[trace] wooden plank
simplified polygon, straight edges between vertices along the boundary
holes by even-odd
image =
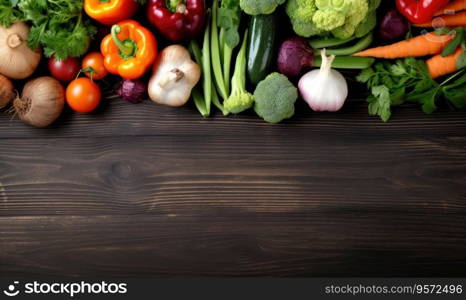
[[[217,209],[238,210],[246,212],[312,212],[316,209],[343,209],[430,213],[436,210],[465,213],[466,203],[465,171],[466,165],[466,137],[422,140],[414,138],[410,141],[385,140],[376,137],[370,141],[345,135],[331,136],[310,135],[302,137],[291,135],[286,139],[263,135],[251,140],[241,136],[216,137],[204,136],[176,136],[33,140],[0,140],[0,180],[2,188],[2,200],[0,204],[0,215],[7,216],[132,214],[153,211],[165,214],[196,213],[201,215]]]
[[[431,115],[425,115],[416,107],[406,106],[394,110],[393,119],[388,123],[384,123],[377,118],[369,116],[367,112],[367,104],[363,101],[350,101],[340,113],[330,114],[319,114],[313,113],[302,102],[298,106],[296,116],[290,120],[278,125],[271,125],[264,122],[252,112],[244,115],[224,117],[216,114],[211,119],[203,119],[192,106],[188,106],[180,108],[169,108],[154,104],[149,101],[136,105],[117,100],[109,100],[108,104],[101,107],[99,111],[88,115],[81,115],[66,111],[56,124],[47,129],[37,129],[26,125],[6,114],[0,114],[0,139],[7,138],[54,138],[119,136],[176,135],[235,135],[239,134],[253,136],[267,134],[283,137],[288,136],[292,132],[299,136],[312,132],[316,134],[355,134],[367,137],[381,135],[387,138],[409,138],[414,135],[430,137],[463,134],[466,130],[465,111],[450,111],[442,108],[439,113]]]
[[[136,215],[131,216],[9,217],[0,218],[2,250],[0,256],[3,274],[14,275],[18,274],[81,275],[99,276],[104,275],[129,276],[133,275],[202,276],[394,276],[463,276],[466,264],[464,253],[466,252],[464,217],[433,210],[429,215],[412,213],[392,214],[386,211],[372,212],[352,212],[341,209],[324,211],[320,210],[304,215],[279,214],[246,216],[241,215],[219,216]]]
[[[158,275],[185,276],[194,275],[269,276],[462,276],[466,267],[466,186],[466,120],[463,112],[443,113],[428,117],[412,108],[400,110],[392,123],[386,124],[367,116],[364,103],[351,103],[343,114],[302,114],[283,125],[267,125],[251,115],[203,120],[188,107],[173,110],[148,103],[134,106],[116,101],[100,114],[81,116],[66,114],[60,123],[49,129],[39,130],[0,117],[0,275],[42,274],[57,275]]]

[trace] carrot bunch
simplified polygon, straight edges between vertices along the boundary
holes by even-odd
[[[466,0],[454,0],[449,2],[449,4],[440,10],[435,14],[435,18],[430,22],[425,23],[421,24],[416,24],[413,26],[427,28],[451,27],[466,26]]]
[[[457,26],[466,26],[466,0],[453,0],[445,7],[437,12],[435,15],[436,18],[429,24],[427,23],[425,24],[415,25],[421,27],[435,27],[439,25],[442,26],[454,27]]]
[[[454,0],[450,2],[442,9],[438,11],[435,15],[436,16],[446,15],[450,15],[463,10],[466,10],[466,0]]]
[[[386,59],[390,59],[412,57],[423,57],[432,55],[434,56],[426,60],[429,72],[434,79],[454,72],[465,67],[466,63],[466,0],[452,0],[443,8],[436,13],[434,18],[431,22],[423,24],[413,24],[417,27],[428,28],[432,27],[440,30],[418,36],[399,42],[390,45],[372,48],[354,54],[354,56],[365,57],[372,57]],[[444,34],[439,33],[443,28]],[[457,27],[452,30],[447,29]]]
[[[453,34],[449,34],[439,35],[433,32],[414,37],[410,39],[401,41],[390,45],[377,47],[364,50],[353,55],[355,56],[364,57],[371,57],[389,59],[412,57],[421,57],[429,55],[434,55],[439,53],[454,39],[455,35]]]
[[[454,30],[446,34],[438,34],[434,32],[429,33],[389,45],[364,50],[353,55],[361,57],[373,57],[377,58],[390,59],[410,57],[423,57],[433,55],[426,63],[430,74],[433,79],[437,78],[454,72],[463,67],[465,54],[464,44],[464,31],[461,27],[461,30]]]

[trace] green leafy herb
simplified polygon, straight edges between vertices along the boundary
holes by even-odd
[[[437,82],[430,77],[426,64],[421,60],[417,60],[413,58],[407,58],[403,60],[398,60],[393,64],[387,61],[382,61],[369,68],[362,71],[357,78],[358,81],[366,84],[371,92],[367,100],[369,104],[369,114],[378,116],[385,122],[389,120],[391,116],[391,107],[403,104],[407,101],[417,103],[421,105],[423,111],[427,114],[433,113],[437,108],[437,102],[441,97],[457,108],[462,108],[466,106],[466,75],[463,75],[464,70],[456,73],[441,83]]]
[[[456,66],[458,70],[462,69],[466,67],[466,47],[464,44],[463,47],[463,51],[456,64]]]
[[[28,46],[33,49],[43,46],[45,55],[49,57],[53,55],[59,59],[65,59],[70,56],[77,57],[83,55],[87,50],[89,46],[91,37],[95,32],[95,28],[90,25],[89,21],[83,19],[83,1],[79,0],[0,0],[0,25],[9,26],[16,21],[25,21],[31,25],[31,29],[28,41]]]
[[[223,0],[218,10],[218,14],[217,18],[218,26],[225,30],[225,43],[232,49],[238,45],[240,41],[240,36],[238,30],[240,23],[241,15],[241,11],[240,7],[239,0]]]
[[[442,93],[443,97],[449,101],[454,107],[459,109],[464,108],[466,107],[466,75],[463,75],[453,83],[442,88]]]
[[[372,93],[368,100],[369,104],[369,111],[370,115],[379,115],[384,122],[388,121],[391,116],[391,112],[390,108],[391,106],[391,102],[390,91],[388,87],[384,85],[379,85],[373,87],[371,91]]]
[[[456,50],[464,40],[465,37],[464,32],[464,28],[462,27],[458,27],[454,29],[455,33],[455,37],[443,50],[441,55],[444,57],[448,56],[454,53]]]
[[[8,27],[12,25],[15,21],[19,21],[22,20],[23,16],[21,12],[18,8],[17,6],[18,2],[18,0],[0,0],[0,25],[3,26]]]

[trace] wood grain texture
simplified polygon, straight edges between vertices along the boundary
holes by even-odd
[[[38,130],[0,116],[0,275],[48,274],[57,275],[280,276],[464,276],[466,269],[466,117],[464,112],[443,112],[427,117],[414,108],[406,108],[397,112],[393,121],[387,124],[367,116],[366,105],[361,101],[351,102],[342,113],[318,115],[304,112],[282,125],[267,125],[251,115],[202,120],[190,106],[176,110],[150,104],[134,105],[114,101],[97,114],[84,116],[67,113],[53,128]]]
[[[419,108],[406,106],[398,109],[395,107],[391,123],[383,123],[378,118],[369,116],[367,112],[367,103],[362,100],[352,100],[341,112],[332,114],[318,114],[311,111],[301,103],[298,107],[296,116],[282,124],[272,125],[266,123],[252,113],[239,116],[222,117],[219,113],[208,119],[202,119],[193,107],[171,108],[154,105],[148,101],[142,104],[135,105],[116,99],[107,101],[97,112],[86,115],[74,114],[67,110],[59,120],[46,130],[25,126],[18,120],[4,114],[0,114],[0,138],[21,138],[19,139],[90,137],[96,137],[164,135],[175,136],[185,135],[190,136],[196,135],[225,136],[247,136],[270,135],[278,138],[287,137],[292,133],[297,137],[310,134],[321,135],[350,135],[363,136],[368,139],[378,136],[386,138],[405,138],[410,139],[412,135],[429,137],[451,135],[456,135],[466,130],[465,117],[465,111],[450,111],[443,109],[438,113],[431,115],[424,115]]]

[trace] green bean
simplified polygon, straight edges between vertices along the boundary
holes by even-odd
[[[211,108],[212,94],[212,87],[211,83],[212,79],[210,61],[211,63],[210,50],[210,35],[209,37],[210,29],[210,22],[208,22],[204,35],[204,38],[202,52],[203,50],[202,57],[202,68],[204,76],[203,79],[203,88],[206,112],[206,116],[210,115]]]
[[[353,36],[352,37],[345,39],[340,39],[332,37],[327,37],[317,38],[309,40],[309,42],[310,46],[314,49],[319,49],[338,46],[343,45],[352,41],[357,37]]]
[[[332,64],[332,67],[338,69],[365,69],[369,67],[375,62],[375,58],[363,57],[341,56],[336,56]],[[316,67],[320,67],[322,62],[322,60],[320,56],[316,56],[315,58],[314,56],[313,66]]]
[[[342,48],[330,49],[326,49],[326,54],[329,55],[343,56],[347,55],[351,55],[365,49],[372,43],[373,39],[373,35],[374,34],[370,33],[369,34],[360,39],[358,42],[351,46],[346,47]]]
[[[214,76],[216,83],[217,88],[220,95],[223,99],[227,99],[228,96],[222,72],[221,62],[220,55],[219,42],[217,22],[216,17],[217,19],[218,0],[214,0],[212,7],[212,13],[211,36],[211,56],[212,54],[211,62]]]
[[[222,60],[225,58],[223,57],[225,42],[225,36],[226,32],[224,28],[220,28],[219,39],[219,44],[220,60]]]
[[[445,57],[453,54],[463,41],[464,39],[464,28],[462,27],[457,27],[459,28],[455,28],[456,35],[454,39],[446,46],[442,52],[442,57]]]
[[[221,110],[224,116],[228,115],[229,113],[230,112],[226,111],[218,96],[218,94],[215,87],[215,85],[212,81],[212,103],[220,110]]]
[[[202,67],[202,54],[199,46],[196,40],[192,40],[190,43],[188,48],[191,54],[193,55],[194,59],[198,65]]]
[[[231,48],[226,44],[224,45],[223,62],[223,68],[224,66],[223,76],[226,88],[227,95],[231,94],[230,93],[230,83],[231,79],[230,75],[231,71],[231,63],[232,59],[233,49]]]
[[[209,114],[206,107],[206,102],[202,94],[199,90],[198,87],[195,87],[192,91],[192,96],[195,104],[198,110],[204,118],[209,116]]]

